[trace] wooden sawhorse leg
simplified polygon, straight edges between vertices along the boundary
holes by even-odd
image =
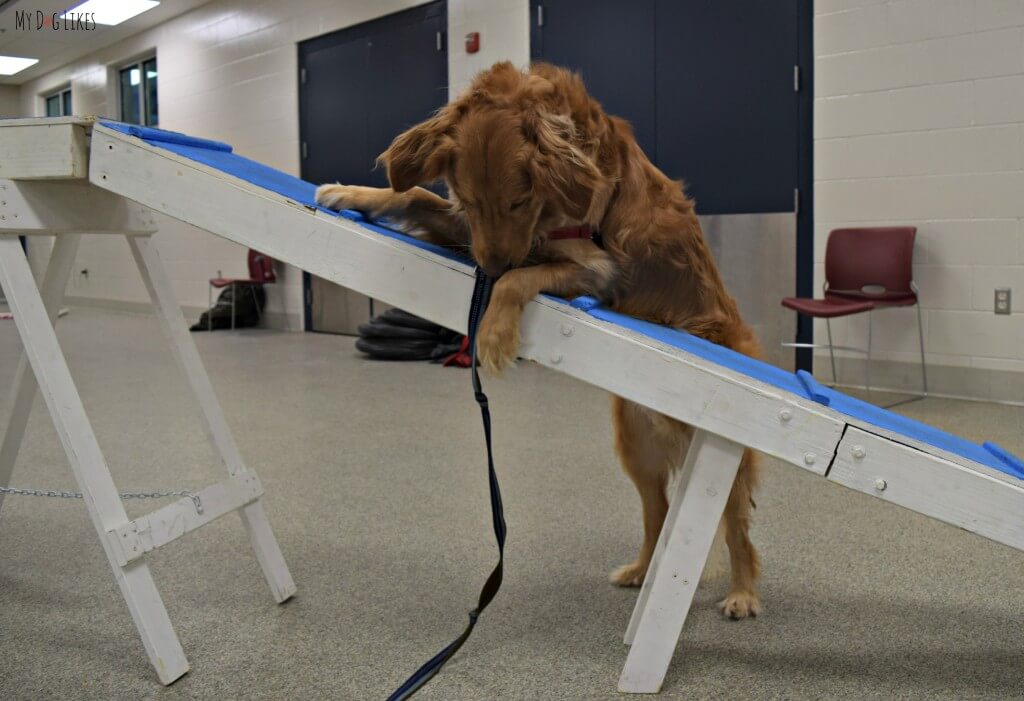
[[[38,387],[35,376],[30,370],[27,356],[23,350],[16,372],[12,386],[8,423],[0,443],[0,487],[8,487]],[[81,237],[77,233],[57,236],[46,270],[42,286],[41,295],[50,323],[55,324]],[[0,492],[0,511],[3,504],[4,494]]]
[[[618,686],[619,691],[629,693],[656,693],[660,690],[694,596],[743,455],[744,446],[698,429],[694,435],[654,554],[625,637],[631,646]]]
[[[231,433],[174,294],[171,283],[160,261],[158,253],[149,236],[126,236],[134,257],[177,361],[191,388],[202,412],[207,430],[223,461],[230,476],[235,477],[248,472]],[[270,526],[261,502],[257,500],[241,508],[239,512],[274,598],[279,603],[287,600],[295,593],[296,588]]]
[[[18,239],[11,235],[0,235],[0,284],[4,289],[24,346],[24,350],[50,413],[99,538],[150,659],[162,683],[168,684],[187,672],[189,666],[147,565],[141,558],[122,566],[107,533],[129,523],[128,519],[57,340],[56,335]]]

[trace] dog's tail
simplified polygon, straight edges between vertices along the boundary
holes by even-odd
[[[724,520],[720,520],[701,578],[702,582],[716,581],[722,579],[728,572],[730,567],[728,547],[726,541]]]

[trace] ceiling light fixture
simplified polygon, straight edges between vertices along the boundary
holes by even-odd
[[[40,59],[8,56],[0,56],[0,75],[13,75],[39,62]]]
[[[157,0],[88,0],[62,13],[61,18],[73,21],[77,17],[91,12],[91,18],[96,24],[114,26],[153,8],[160,4]]]

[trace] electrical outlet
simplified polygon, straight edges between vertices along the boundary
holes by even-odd
[[[995,288],[994,309],[995,314],[1007,315],[1011,313],[1011,288]]]

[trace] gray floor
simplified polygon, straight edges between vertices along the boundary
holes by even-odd
[[[300,592],[286,606],[273,605],[237,518],[227,517],[151,556],[154,574],[193,668],[169,689],[157,684],[80,501],[7,498],[0,522],[0,698],[188,699],[379,699],[457,633],[494,559],[479,422],[466,371],[421,364],[385,364],[361,360],[346,337],[263,332],[220,333],[196,336],[243,452],[266,486],[266,506]],[[1024,554],[827,483],[797,469],[771,463],[758,503],[755,539],[764,556],[765,615],[753,621],[724,622],[714,609],[725,583],[700,589],[661,698],[1007,698],[1024,696]],[[607,399],[602,392],[529,364],[486,384],[494,413],[497,455],[510,529],[505,587],[464,650],[419,696],[424,699],[612,699],[626,649],[620,642],[636,593],[606,584],[607,571],[631,558],[639,538],[638,501],[611,453]],[[199,487],[222,477],[153,318],[75,309],[58,328],[118,485],[127,490]],[[992,438],[1021,453],[1024,409],[929,399],[902,410],[975,439]],[[37,404],[13,484],[73,488],[71,475],[44,409]],[[19,346],[12,322],[0,321],[0,393],[9,386]],[[131,514],[146,507],[128,501]]]

